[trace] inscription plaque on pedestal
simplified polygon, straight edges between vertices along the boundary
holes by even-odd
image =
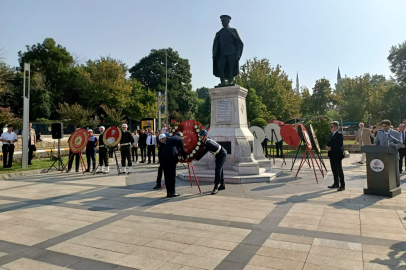
[[[231,120],[231,105],[229,100],[217,100],[216,107],[216,118],[217,122],[230,122]]]

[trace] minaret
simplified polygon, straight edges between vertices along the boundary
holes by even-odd
[[[298,72],[297,71],[296,84],[296,92],[299,93],[300,93],[299,84]]]
[[[339,66],[338,69],[337,78],[337,82],[338,84],[341,80],[341,76]]]

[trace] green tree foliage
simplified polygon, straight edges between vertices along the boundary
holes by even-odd
[[[314,109],[313,100],[311,94],[310,94],[308,89],[306,87],[302,89],[301,97],[300,110],[300,114],[305,118],[312,118],[310,117],[314,115]]]
[[[268,119],[273,118],[267,110],[266,105],[262,103],[262,98],[256,94],[256,93],[255,89],[250,88],[252,89],[249,89],[246,98],[246,103],[247,117],[248,121],[251,121],[257,118],[261,118]]]
[[[180,57],[178,52],[175,51],[171,48],[168,49],[152,50],[149,55],[143,58],[129,70],[131,77],[139,81],[145,89],[150,89],[155,92],[160,91],[165,92],[166,72],[165,68],[166,62],[166,52],[167,52],[168,82],[168,112],[179,111],[183,113],[190,112],[195,113],[197,110],[198,98],[196,93],[192,91],[191,81],[191,77],[189,61]]]
[[[306,124],[306,129],[310,132],[310,124],[311,124],[314,130],[321,149],[324,149],[327,144],[328,138],[331,132],[330,129],[330,119],[327,117],[320,117],[319,120],[315,121],[309,120]],[[312,135],[309,133],[310,137]]]
[[[125,116],[123,113],[123,109],[120,109],[110,108],[106,105],[100,105],[100,106],[104,111],[107,115],[103,115],[106,124],[114,126],[119,127],[124,123],[126,123]]]
[[[0,59],[0,106],[4,106],[6,105],[4,101],[5,97],[10,93],[11,82],[13,81],[14,77],[14,71]]]
[[[67,124],[72,124],[75,128],[79,127],[92,126],[94,125],[93,115],[94,117],[94,110],[83,108],[82,105],[76,103],[72,105],[70,105],[66,103],[60,103],[57,112],[60,114],[61,120]]]
[[[289,119],[296,116],[299,112],[300,100],[300,96],[296,95],[295,94],[292,88],[292,82],[279,64],[274,67],[272,67],[268,59],[261,59],[253,58],[255,59],[245,61],[247,62],[241,66],[240,74],[236,78],[236,83],[247,89],[255,89],[257,96],[262,98],[262,102],[266,107],[268,113],[281,120]]]
[[[208,117],[211,113],[211,100],[210,96],[208,92],[208,88],[204,87],[200,87],[196,91],[198,98],[198,110],[196,116],[196,120],[200,122],[204,125],[210,124],[210,117]]]
[[[250,126],[254,126],[263,127],[267,125],[267,121],[265,119],[261,118],[257,118],[253,119],[250,123]]]
[[[132,89],[131,92],[131,97],[129,105],[125,108],[125,114],[132,119],[152,118],[156,118],[156,96],[154,92],[148,89],[143,89],[142,84],[136,80],[134,78],[131,82]]]
[[[81,99],[84,100],[87,107],[95,109],[101,104],[105,104],[112,108],[122,109],[131,103],[130,97],[133,89],[131,80],[126,79],[126,73],[127,69],[121,61],[108,57],[101,57],[100,59],[93,61],[89,60],[81,69],[81,76],[82,74],[85,89],[80,94]]]
[[[390,63],[390,69],[392,73],[394,73],[395,76],[398,82],[406,83],[406,41],[396,46],[392,46],[391,50],[390,48],[390,53],[387,59]]]
[[[6,125],[11,124],[14,120],[15,117],[13,113],[11,112],[10,107],[5,108],[1,107],[0,108],[0,130],[2,133],[2,130]]]
[[[332,91],[329,80],[323,78],[321,79],[316,81],[315,85],[313,88],[312,98],[313,102],[314,115],[323,115],[327,113],[331,106],[331,99]]]

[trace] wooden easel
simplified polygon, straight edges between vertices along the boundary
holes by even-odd
[[[188,166],[188,170],[190,178],[191,187],[193,186],[192,182],[192,178],[191,174],[190,167],[192,168],[193,172],[197,185],[199,189],[200,194],[202,194],[198,180],[196,175],[195,172],[193,165],[191,165],[188,163],[187,162]],[[161,188],[160,190],[162,190],[164,188],[165,184],[166,183],[164,183]]]
[[[61,172],[62,173],[63,173],[66,167],[69,163],[70,159],[76,154],[79,154],[81,163],[81,164],[83,175],[86,169],[86,166],[83,160],[81,152],[75,153],[73,151],[69,159],[68,160],[68,161],[64,166]]]

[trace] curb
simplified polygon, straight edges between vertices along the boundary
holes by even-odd
[[[28,176],[33,175],[44,173],[45,173],[47,169],[36,169],[38,170],[33,170],[17,172],[13,173],[4,174],[0,174],[0,181],[2,180],[6,180],[12,178]]]

